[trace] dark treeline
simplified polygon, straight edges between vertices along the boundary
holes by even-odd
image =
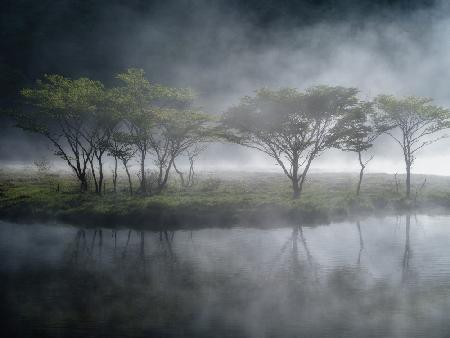
[[[117,75],[118,86],[108,88],[100,82],[84,78],[74,80],[60,75],[47,75],[34,86],[22,90],[23,105],[12,113],[18,127],[45,136],[55,150],[55,154],[65,161],[77,178],[82,192],[88,191],[88,179],[91,179],[96,193],[104,193],[104,164],[107,156],[114,160],[113,191],[117,191],[118,167],[123,166],[129,185],[129,194],[159,194],[167,187],[169,176],[175,171],[185,189],[193,184],[194,160],[209,142],[227,141],[258,150],[272,158],[292,183],[293,198],[299,198],[312,163],[328,149],[335,148],[355,153],[361,167],[356,193],[359,195],[365,167],[373,157],[369,151],[377,137],[386,133],[401,147],[406,171],[406,197],[411,198],[411,170],[419,150],[446,136],[442,131],[450,126],[450,110],[432,104],[432,99],[412,96],[401,98],[381,94],[372,101],[360,101],[357,88],[317,86],[301,91],[290,88],[277,90],[263,89],[257,90],[254,96],[247,96],[219,116],[201,111],[195,104],[195,95],[190,89],[174,88],[152,83],[147,80],[143,70],[130,69]],[[133,187],[129,165],[132,160],[139,162],[139,187]],[[184,173],[175,163],[184,157],[189,163],[188,172]]]

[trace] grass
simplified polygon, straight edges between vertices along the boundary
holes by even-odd
[[[197,184],[191,189],[181,190],[177,181],[173,180],[163,194],[155,196],[128,196],[126,181],[119,181],[119,193],[113,193],[108,185],[105,193],[102,197],[92,193],[79,194],[77,183],[69,174],[39,174],[30,170],[2,171],[0,174],[0,218],[18,221],[44,221],[53,220],[93,226],[124,226],[155,229],[203,226],[230,226],[236,224],[258,226],[273,226],[285,222],[300,222],[307,223],[322,222],[365,214],[398,212],[413,208],[423,211],[435,210],[438,208],[442,211],[450,210],[450,177],[430,176],[426,177],[419,175],[413,177],[413,201],[407,201],[403,196],[402,176],[398,178],[400,185],[397,191],[394,175],[380,174],[370,174],[365,177],[360,198],[356,197],[354,192],[357,178],[355,174],[310,174],[300,200],[292,200],[289,182],[283,175],[272,173],[240,173],[218,172],[213,174],[201,173]],[[420,189],[425,179],[427,183]]]

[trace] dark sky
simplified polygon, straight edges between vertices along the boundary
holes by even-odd
[[[221,61],[220,55],[210,53],[207,48],[198,53],[199,39],[204,40],[213,50],[218,39],[229,48],[242,48],[242,45],[234,45],[232,36],[224,36],[224,26],[237,24],[242,27],[241,33],[247,35],[246,44],[251,43],[254,48],[265,43],[266,35],[278,31],[310,26],[322,22],[342,22],[363,25],[368,18],[379,16],[391,21],[402,15],[432,6],[435,2],[431,0],[238,0],[146,0],[3,0],[0,11],[0,38],[1,104],[9,104],[21,86],[29,84],[44,73],[61,73],[74,77],[85,75],[104,80],[112,79],[112,74],[131,66],[146,68],[156,81],[171,82],[176,68],[172,66],[191,59],[212,67]]]

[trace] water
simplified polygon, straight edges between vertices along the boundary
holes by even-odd
[[[375,218],[314,227],[277,228],[266,230],[242,228],[165,232],[143,232],[131,230],[89,229],[51,225],[22,225],[0,222],[0,301],[3,337],[447,337],[450,333],[450,217],[405,216],[380,219]]]

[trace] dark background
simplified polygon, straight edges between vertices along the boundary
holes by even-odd
[[[174,0],[95,0],[3,0],[0,10],[0,70],[1,102],[3,106],[13,104],[21,87],[28,85],[44,73],[61,73],[71,77],[88,76],[110,82],[112,75],[128,67],[151,67],[152,79],[163,82],[171,82],[171,65],[190,58],[208,65],[220,62],[219,55],[209,56],[207,52],[194,54],[190,47],[196,43],[196,39],[205,39],[205,30],[212,44],[221,37],[223,26],[239,23],[244,26],[253,46],[264,44],[266,34],[281,29],[285,30],[312,25],[322,22],[346,22],[357,26],[364,25],[369,17],[381,17],[389,21],[395,21],[401,15],[433,6],[436,2],[432,0],[296,0],[220,0],[216,1]],[[228,42],[232,48],[233,42],[231,38]],[[142,35],[143,28],[149,33]]]
[[[19,101],[19,89],[31,85],[46,73],[56,73],[75,78],[85,76],[102,81],[107,85],[114,85],[114,75],[130,67],[144,68],[151,81],[173,86],[192,87],[199,95],[198,105],[210,113],[217,114],[236,102],[239,97],[251,94],[256,88],[289,86],[301,89],[317,84],[353,86],[360,88],[362,99],[382,93],[429,96],[446,106],[450,106],[450,40],[450,6],[444,0],[297,0],[95,0],[0,0],[0,108],[13,108]],[[12,121],[0,116],[0,165],[27,164],[43,156],[56,160],[45,138],[13,128]],[[202,159],[202,164],[217,167],[267,165],[261,158],[241,147],[213,145]],[[380,158],[399,159],[395,147],[385,147],[382,142],[381,148],[375,151]],[[446,149],[429,147],[427,154],[446,154]],[[344,153],[337,158],[345,160]],[[448,147],[443,141],[441,147]]]

